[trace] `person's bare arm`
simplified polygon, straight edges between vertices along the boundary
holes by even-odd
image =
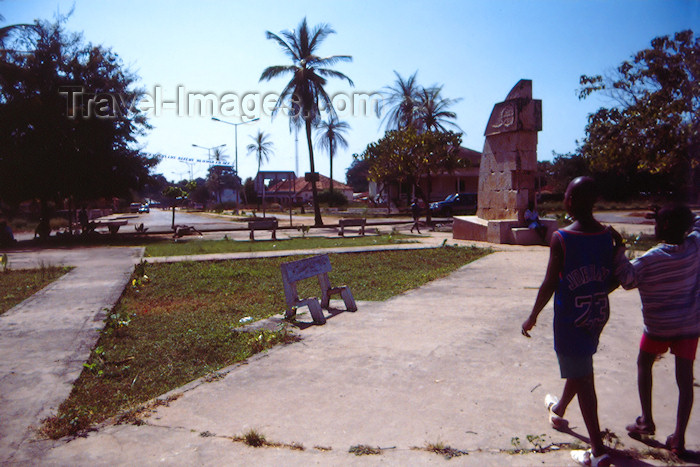
[[[537,297],[531,313],[527,320],[522,325],[522,334],[530,338],[529,332],[536,324],[538,315],[549,301],[554,293],[558,284],[560,275],[563,267],[563,260],[564,256],[563,249],[559,235],[553,235],[550,245],[550,254],[549,261],[545,277],[539,289]]]

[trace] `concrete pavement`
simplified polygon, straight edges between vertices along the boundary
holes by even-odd
[[[143,248],[80,248],[76,249],[30,250],[17,250],[9,253],[9,265],[13,270],[46,266],[76,266],[71,271],[36,294],[0,316],[0,452],[0,464],[15,463],[35,437],[35,428],[45,418],[54,414],[60,403],[68,397],[74,381],[78,377],[96,342],[107,310],[111,309],[119,298],[130,277],[136,259],[142,256]]]
[[[573,442],[586,432],[577,406],[573,403],[567,415],[574,434],[557,432],[549,428],[542,400],[547,392],[560,393],[561,387],[551,333],[551,303],[542,315],[531,340],[519,335],[520,326],[532,305],[547,262],[547,248],[509,246],[448,276],[384,302],[360,302],[358,312],[336,314],[323,326],[312,326],[300,331],[302,341],[275,349],[221,371],[219,377],[198,380],[165,396],[175,400],[154,409],[143,425],[106,425],[82,439],[34,442],[25,434],[13,456],[4,458],[5,463],[26,463],[48,465],[193,465],[263,465],[352,464],[429,465],[449,462],[439,455],[416,449],[438,441],[469,454],[448,461],[458,465],[571,465],[567,448],[542,454],[512,454],[517,437],[525,450],[534,447],[526,438],[545,434],[544,444]],[[617,291],[611,295],[612,314],[595,361],[601,425],[617,435],[626,447],[644,450],[646,446],[627,437],[624,426],[638,415],[635,362],[641,323],[638,293]],[[655,408],[658,438],[663,441],[673,428],[676,400],[672,361],[667,355],[655,367]],[[283,447],[251,448],[230,438],[241,436],[253,428],[272,442],[302,445],[304,451]],[[700,416],[696,405],[687,434],[689,449],[700,450]],[[360,444],[385,448],[381,455],[356,457],[347,450]],[[617,465],[661,465],[661,461],[617,459]],[[5,329],[0,318],[0,344],[5,352]],[[442,236],[435,234],[431,241],[440,244]],[[48,414],[36,414],[33,425]]]

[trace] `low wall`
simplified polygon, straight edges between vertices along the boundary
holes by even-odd
[[[517,239],[512,229],[522,227],[523,225],[516,220],[488,220],[482,219],[476,216],[455,216],[453,222],[453,239],[480,241],[501,244],[521,244],[525,245],[536,244],[541,244],[535,232],[518,232]],[[552,219],[541,219],[541,223],[547,227],[547,233],[544,241],[548,244],[554,231],[558,228],[558,224],[556,220]]]

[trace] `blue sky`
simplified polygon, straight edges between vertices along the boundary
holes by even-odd
[[[165,101],[174,100],[179,92],[217,95],[215,116],[238,123],[236,108],[224,107],[226,96],[247,97],[246,103],[259,102],[266,93],[279,93],[287,81],[281,78],[259,84],[260,74],[267,66],[289,64],[276,43],[265,38],[265,31],[294,30],[305,15],[310,25],[328,23],[336,31],[319,48],[320,55],[349,54],[354,60],[335,67],[354,80],[354,89],[339,80],[330,81],[327,88],[331,94],[373,93],[395,82],[394,70],[406,78],[417,70],[420,85],[443,85],[443,96],[462,100],[454,107],[465,146],[481,152],[484,141],[483,132],[494,103],[501,102],[520,79],[532,79],[534,98],[543,100],[543,130],[539,134],[538,159],[551,160],[553,151],[563,154],[574,150],[583,136],[588,114],[609,103],[601,96],[581,101],[576,97],[580,74],[604,74],[649,45],[654,37],[700,27],[700,0],[574,0],[394,1],[282,1],[68,0],[1,0],[0,9],[6,24],[53,18],[57,12],[66,13],[74,6],[74,12],[66,24],[68,30],[83,32],[85,40],[112,48],[141,79],[140,83],[155,101],[157,91]],[[179,116],[173,106],[161,108],[150,120],[153,130],[139,142],[147,152],[204,160],[208,151],[191,145],[210,147],[224,144],[231,163],[234,159],[234,127],[213,121],[210,113],[180,111]],[[276,152],[262,170],[295,170],[295,140],[283,115],[271,120],[259,105],[249,112],[261,119],[238,127],[238,160],[242,178],[256,175],[255,157],[247,155],[246,147],[258,129],[270,133]],[[343,181],[353,153],[361,153],[367,144],[382,137],[384,130],[375,114],[347,111],[340,116],[352,126],[347,136],[350,146],[334,158],[334,179]],[[189,177],[189,165],[167,158],[156,168],[170,180]],[[303,132],[299,137],[299,172],[309,171],[308,153]],[[315,150],[316,170],[329,175],[328,154]],[[191,166],[195,177],[206,175],[207,164],[197,163]]]

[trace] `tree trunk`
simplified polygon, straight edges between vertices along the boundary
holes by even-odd
[[[309,151],[310,165],[310,171],[312,175],[311,185],[312,189],[312,196],[314,211],[314,226],[319,227],[323,225],[320,208],[318,200],[318,194],[316,182],[314,175],[315,173],[315,167],[313,153],[313,149],[311,137],[311,122],[309,118],[305,118],[307,142]]]
[[[333,194],[333,146],[331,142],[330,149],[330,179],[329,183],[330,187],[330,201],[331,207],[333,204],[333,199],[334,201]]]

